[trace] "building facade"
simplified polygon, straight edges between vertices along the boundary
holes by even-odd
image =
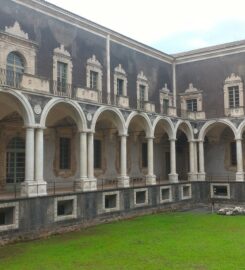
[[[223,181],[244,182],[244,129],[245,125],[244,110],[245,41],[241,41],[173,55],[168,55],[41,0],[1,0],[0,21],[0,199],[21,198],[48,196],[56,191],[61,193],[90,192],[98,190],[123,189],[133,187],[163,185],[178,183],[192,183],[198,181]],[[67,199],[66,201],[76,204],[76,199]],[[2,209],[11,207],[3,203]],[[56,197],[55,206],[60,201]],[[3,220],[8,215],[4,211]],[[187,191],[183,185],[182,193]],[[64,209],[71,207],[68,203]]]

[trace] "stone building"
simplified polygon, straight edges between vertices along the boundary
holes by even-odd
[[[7,210],[15,204],[14,213],[18,215],[19,199],[31,197],[46,197],[55,194],[54,189],[64,194],[69,193],[89,192],[113,188],[119,190],[142,186],[146,187],[186,183],[189,188],[189,183],[215,181],[244,182],[243,133],[245,125],[244,114],[245,42],[241,41],[172,55],[166,54],[78,16],[42,0],[1,0],[0,19],[0,195],[0,201],[9,200],[14,193],[14,202],[0,204],[0,220],[6,220],[1,224],[6,225]],[[60,197],[55,198],[56,207]],[[77,201],[72,199],[73,205]]]

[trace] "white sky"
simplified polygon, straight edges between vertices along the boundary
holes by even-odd
[[[167,53],[189,50],[216,44],[238,40],[245,39],[245,0],[235,0],[231,1],[223,0],[155,0],[148,1],[144,0],[120,0],[122,1],[111,0],[52,0],[47,1],[109,28]]]

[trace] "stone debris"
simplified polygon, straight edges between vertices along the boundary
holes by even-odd
[[[229,216],[234,215],[245,215],[245,208],[237,206],[235,207],[227,207],[219,209],[217,213],[220,215],[225,215]]]

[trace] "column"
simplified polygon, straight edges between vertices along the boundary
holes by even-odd
[[[243,164],[243,159],[242,144],[242,140],[240,139],[236,139],[236,144],[237,160],[237,166],[236,181],[244,181],[244,177]]]
[[[146,182],[148,185],[152,185],[156,184],[156,176],[154,174],[154,160],[153,143],[153,137],[148,137],[147,140],[147,146],[148,164],[148,175],[146,177]]]
[[[97,182],[94,176],[94,133],[90,132],[89,134],[88,132],[88,149],[87,147],[88,155],[88,182],[87,180],[85,185],[84,183],[84,188],[82,188],[86,191],[92,190],[96,190],[97,188]]]
[[[129,187],[129,178],[127,175],[127,135],[121,135],[120,153],[120,175],[118,178],[118,186],[121,187]]]
[[[33,188],[34,184],[36,186],[35,182],[34,181],[34,128],[32,127],[27,127],[26,130],[25,152],[25,180],[21,185],[21,196],[26,197],[32,197],[37,196],[37,188],[35,187]]]
[[[170,167],[171,171],[169,175],[169,181],[172,182],[178,182],[178,174],[176,172],[176,140],[174,139],[170,139]]]
[[[189,141],[189,163],[190,169],[188,175],[188,180],[192,181],[196,180],[197,176],[195,174],[195,165],[194,156],[195,158],[194,149],[194,143],[193,141]]]
[[[46,195],[47,193],[47,185],[45,181],[44,180],[43,174],[44,164],[44,149],[44,141],[43,137],[44,135],[44,131],[42,128],[38,128],[37,130],[36,128],[35,141],[35,179],[37,187],[37,192],[39,196],[42,195]]]
[[[107,52],[107,104],[111,104],[111,91],[110,82],[111,84],[110,77],[110,35],[107,35],[107,40],[106,44]]]
[[[198,146],[199,144],[199,167],[198,180],[203,181],[205,181],[205,174],[204,159],[204,143],[203,141],[199,141]]]
[[[84,182],[88,179],[87,174],[87,133],[85,132],[80,132],[79,135],[79,178],[76,182],[76,190],[83,190]]]

